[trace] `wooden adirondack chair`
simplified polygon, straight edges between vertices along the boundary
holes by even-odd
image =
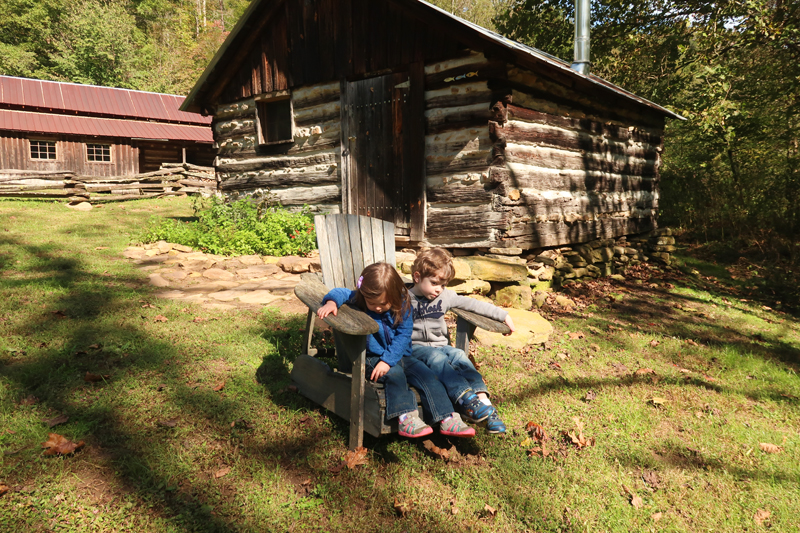
[[[386,403],[382,385],[365,379],[366,336],[378,331],[378,326],[366,313],[345,305],[338,310],[338,316],[330,315],[323,320],[333,328],[339,369],[333,370],[324,362],[314,357],[318,351],[310,346],[317,310],[321,307],[324,295],[333,287],[355,288],[356,281],[364,267],[379,261],[395,264],[394,224],[370,217],[338,214],[315,216],[315,224],[322,268],[322,282],[316,274],[304,275],[295,289],[295,294],[309,309],[303,347],[307,352],[296,357],[291,375],[293,381],[301,394],[350,422],[349,448],[354,449],[363,445],[363,431],[376,437],[397,431],[396,419],[387,425],[385,418]],[[463,310],[453,310],[457,317],[456,346],[467,352],[470,338],[477,327],[503,333],[510,331],[505,324]]]

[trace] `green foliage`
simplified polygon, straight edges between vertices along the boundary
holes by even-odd
[[[313,225],[313,217],[307,210],[292,212],[282,207],[257,204],[246,198],[230,202],[214,197],[207,201],[197,201],[194,208],[197,220],[191,221],[165,220],[155,217],[151,218],[150,226],[140,237],[141,242],[147,243],[161,240],[184,245],[210,253],[222,255],[248,255],[253,254],[279,256],[292,255],[304,255],[316,248],[316,236]]]

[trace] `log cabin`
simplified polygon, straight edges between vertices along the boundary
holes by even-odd
[[[471,249],[502,248],[538,249],[648,232],[657,225],[659,168],[666,119],[680,116],[559,59],[465,21],[421,0],[254,0],[195,85],[180,109],[213,116],[217,176],[221,192],[234,195],[270,194],[285,206],[307,206],[317,212],[340,212],[377,217],[395,223],[397,244]]]
[[[80,176],[97,177],[124,176],[158,170],[163,163],[189,163],[210,167],[215,156],[210,118],[178,110],[185,97],[115,88],[0,76],[0,170],[14,170],[48,172],[68,171]]]

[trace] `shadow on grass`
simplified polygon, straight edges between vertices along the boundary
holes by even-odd
[[[36,395],[40,409],[70,416],[69,423],[56,429],[70,438],[87,440],[87,447],[59,463],[66,472],[83,474],[79,465],[90,463],[89,475],[104,478],[112,501],[118,498],[135,502],[129,513],[160,517],[177,531],[233,531],[252,521],[246,516],[235,516],[240,489],[210,474],[211,465],[194,470],[178,457],[195,447],[210,446],[231,463],[239,453],[257,459],[268,468],[278,469],[292,482],[299,497],[307,495],[302,486],[309,477],[323,492],[336,493],[344,483],[354,496],[372,493],[372,480],[356,472],[330,473],[327,466],[313,467],[308,457],[329,453],[320,434],[328,429],[314,425],[306,431],[285,431],[282,438],[253,437],[243,421],[254,417],[247,403],[186,381],[183,361],[193,348],[182,348],[166,334],[155,336],[140,325],[152,321],[157,309],[142,309],[141,299],[152,300],[150,290],[137,275],[109,276],[93,273],[81,256],[58,245],[32,246],[4,239],[0,246],[14,246],[39,259],[31,270],[6,276],[1,281],[5,294],[13,294],[16,307],[34,306],[26,301],[26,293],[37,293],[41,312],[32,311],[32,319],[9,326],[10,334],[39,347],[23,358],[3,358],[0,373],[17,399]],[[278,348],[264,358],[256,374],[276,403],[297,410],[307,402],[282,390],[288,382],[288,364],[299,351],[300,330],[304,324],[302,318],[273,316],[263,337]],[[144,383],[154,387],[160,373],[173,378],[174,385],[151,393],[154,404],[165,404],[178,415],[175,427],[165,426],[147,406],[138,406],[140,419],[132,421],[114,410],[132,389],[120,378],[141,375]],[[9,469],[8,484],[47,483],[52,473],[44,471],[45,479],[27,478],[31,470],[20,462]],[[390,498],[373,494],[368,505],[386,512],[394,507]],[[344,504],[328,501],[324,505],[338,515],[356,503],[351,500]],[[87,371],[111,376],[101,383],[87,383],[82,379]],[[262,481],[242,472],[244,487],[261,487]],[[345,443],[346,426],[339,422],[333,426]],[[36,515],[42,525],[52,520],[42,510]],[[109,392],[109,404],[103,406],[98,391]],[[33,462],[46,460],[34,451],[30,454]],[[457,528],[444,525],[438,530],[457,532]],[[394,521],[394,517],[384,516],[375,521]],[[114,339],[115,346],[107,346],[109,339]]]

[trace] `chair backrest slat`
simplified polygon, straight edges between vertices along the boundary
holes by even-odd
[[[314,216],[324,284],[329,288],[340,287],[355,288],[355,283],[364,267],[379,261],[385,261],[393,265],[395,264],[395,240],[393,223],[365,216],[335,214]]]

